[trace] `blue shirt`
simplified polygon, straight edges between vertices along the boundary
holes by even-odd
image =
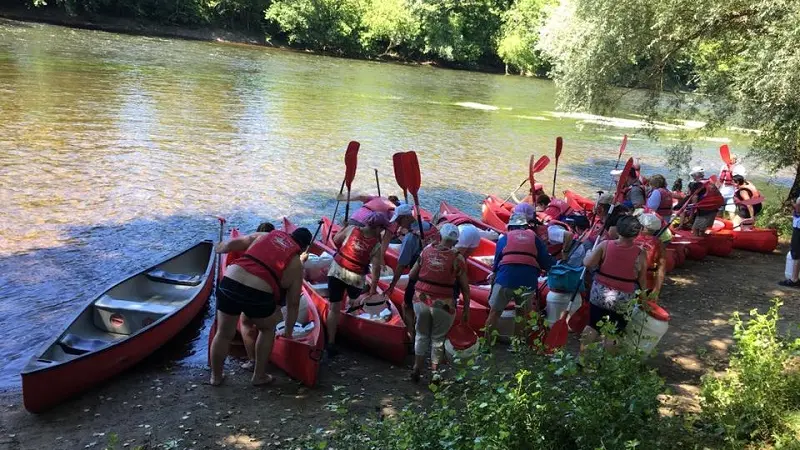
[[[422,251],[422,245],[419,236],[412,231],[419,231],[419,223],[415,221],[410,227],[412,232],[407,233],[403,238],[399,252],[398,260],[398,264],[407,267],[411,267],[415,263]],[[429,231],[432,225],[428,222],[423,222],[424,231]]]
[[[660,209],[661,199],[661,193],[658,189],[654,189],[650,195],[647,201],[646,206],[654,211]]]
[[[534,288],[538,286],[538,278],[541,270],[546,271],[550,269],[555,262],[554,258],[549,254],[547,247],[543,241],[537,236],[535,242],[537,253],[537,259],[540,269],[528,265],[518,264],[510,264],[500,265],[501,254],[507,243],[507,236],[503,235],[497,242],[493,271],[495,272],[495,284],[505,288],[516,289],[520,287],[529,287]]]

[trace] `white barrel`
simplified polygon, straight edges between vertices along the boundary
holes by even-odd
[[[499,335],[499,338],[504,340],[509,339],[514,335],[515,325],[515,318],[516,316],[515,309],[507,309],[502,312],[500,317],[497,323],[497,331]]]
[[[636,305],[632,313],[631,318],[625,329],[625,338],[627,342],[647,354],[651,354],[668,329],[669,323],[669,315],[660,307],[650,313],[643,311],[639,305]]]
[[[571,292],[563,293],[550,290],[546,297],[546,318],[548,326],[550,326],[558,320],[563,312],[567,309],[572,294]],[[575,298],[570,313],[575,313],[582,303],[582,299],[579,292]]]
[[[793,273],[796,266],[800,264],[800,260],[796,260],[792,259],[791,252],[787,252],[785,270],[785,280],[792,280]]]
[[[477,355],[479,348],[479,343],[477,342],[471,346],[467,348],[463,349],[456,349],[448,338],[445,342],[445,351],[447,355],[448,360],[452,362],[458,358],[462,360],[465,360]]]

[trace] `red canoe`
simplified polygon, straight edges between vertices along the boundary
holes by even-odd
[[[493,195],[489,195],[483,202],[482,207],[482,218],[485,223],[497,229],[505,230],[515,205],[509,202],[505,202],[501,199]]]
[[[391,315],[388,321],[377,321],[359,317],[356,312],[352,313],[347,313],[347,301],[340,301],[342,312],[337,330],[337,334],[358,345],[375,355],[397,364],[403,364],[408,353],[408,346],[409,340],[407,330],[396,306],[390,301],[388,305]],[[327,293],[327,281],[308,286],[320,294],[311,296],[322,318],[326,322],[330,304],[325,297]],[[322,263],[326,260],[331,260],[336,250],[320,241],[316,241],[311,245],[310,253],[322,258]],[[297,227],[284,217],[284,230],[291,231]],[[321,232],[323,236],[327,235],[326,222],[330,227],[330,220],[323,216],[323,226]]]
[[[708,254],[715,256],[724,257],[729,256],[732,252],[734,248],[734,241],[733,232],[730,230],[718,230],[720,231],[708,233],[704,237],[708,246]]]
[[[301,298],[301,311],[306,310],[306,317],[298,317],[296,323],[302,325],[314,324],[307,333],[288,339],[281,336],[276,336],[270,356],[270,361],[293,378],[310,387],[316,385],[319,369],[319,364],[324,346],[324,334],[320,315],[313,298],[316,294],[307,283],[304,283]],[[241,327],[241,321],[237,327],[238,331],[231,348],[231,354],[242,357],[246,355],[240,333]],[[241,255],[237,252],[230,253],[221,255],[219,274],[219,280],[224,276],[225,268]],[[209,362],[211,343],[216,333],[216,319],[209,333]],[[239,236],[238,229],[231,229],[231,239]]]
[[[582,211],[588,214],[594,210],[595,202],[574,192],[570,190],[565,190],[564,193],[565,200],[570,207],[575,211]]]
[[[489,231],[494,231],[499,234],[505,233],[505,224],[501,227],[496,227],[474,218],[443,201],[440,203],[439,216],[439,221],[446,221],[458,225],[469,223],[482,230]]]
[[[727,230],[731,230],[733,237],[733,248],[764,253],[771,253],[777,248],[778,242],[778,233],[776,229],[759,228],[743,229],[735,229],[731,221],[724,219],[719,219],[715,221],[715,232],[721,228],[717,225],[722,225],[722,229]]]
[[[24,405],[27,410],[35,413],[42,412],[122,372],[148,356],[171,339],[204,309],[212,290],[215,258],[213,241],[204,241],[115,285],[86,305],[82,310],[58,336],[36,352],[21,373]]]
[[[673,231],[673,238],[671,242],[672,244],[686,247],[686,258],[693,260],[703,260],[708,253],[708,249],[706,241],[702,237],[693,236],[690,231],[681,230],[679,231]]]

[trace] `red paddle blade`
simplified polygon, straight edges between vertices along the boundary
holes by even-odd
[[[621,156],[624,152],[627,145],[628,140],[628,136],[624,134],[623,139],[619,150],[619,154],[618,157],[622,157]]]
[[[415,197],[415,202],[421,183],[421,177],[417,155],[414,151],[409,151],[404,154],[403,161],[403,167],[408,191]]]
[[[709,177],[709,180],[712,184],[716,184],[718,181],[718,177],[715,175],[711,175],[713,176]]]
[[[534,173],[536,173],[540,172],[545,169],[550,162],[550,158],[548,156],[544,155],[545,156],[540,157],[538,161],[536,161],[536,162],[533,169],[534,169]]]
[[[589,322],[590,316],[590,309],[588,301],[584,301],[577,311],[568,318],[568,326],[571,331],[579,333],[582,332]]]
[[[360,147],[360,143],[356,141],[351,141],[348,145],[345,156],[345,164],[346,168],[345,179],[345,183],[349,191],[351,189],[351,185],[356,173],[357,165],[357,155]]]
[[[615,203],[619,203],[623,201],[624,193],[624,189],[628,180],[630,172],[632,168],[633,164],[633,158],[629,158],[626,163],[620,175],[616,189],[614,201]]]
[[[543,342],[545,346],[546,351],[549,352],[562,347],[566,345],[568,336],[568,327],[566,321],[566,317],[563,317],[556,321],[547,333]]]
[[[562,152],[563,146],[563,138],[559,136],[559,137],[556,138],[556,143],[555,154],[556,164],[557,164]]]
[[[404,192],[407,190],[406,181],[404,177],[405,172],[403,166],[403,155],[402,151],[397,153],[393,154],[393,167],[396,181],[398,185]]]
[[[721,159],[722,159],[725,164],[729,166],[732,164],[731,161],[730,150],[728,145],[726,144],[722,144],[719,150]]]

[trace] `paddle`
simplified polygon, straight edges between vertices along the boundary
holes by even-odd
[[[417,216],[420,233],[420,240],[424,235],[424,231],[421,213],[421,208],[418,196],[418,192],[421,184],[421,177],[417,155],[414,151],[410,151],[403,154],[403,165],[406,184],[408,191],[412,194],[417,212]]]
[[[377,168],[374,169],[375,174],[376,184],[379,198],[381,196],[381,192],[380,188],[379,177]]]
[[[334,222],[338,212],[338,208],[340,203],[339,197],[340,198],[344,190],[346,184],[348,187],[348,195],[346,209],[347,211],[346,216],[349,214],[349,208],[350,186],[347,182],[349,176],[352,183],[352,179],[355,175],[355,172],[357,160],[357,153],[361,145],[356,141],[351,141],[348,145],[345,156],[345,161],[346,169],[345,176],[342,182],[339,193],[337,197],[337,201],[332,220]],[[329,241],[332,229],[331,227],[326,238],[326,242]],[[352,164],[352,175],[350,175],[351,171],[350,164]]]
[[[556,187],[557,172],[559,159],[562,152],[563,144],[563,140],[560,136],[556,138],[555,159],[554,177],[552,189],[552,196],[555,197]]]
[[[698,186],[691,192],[687,195],[686,200],[679,210],[675,213],[671,214],[670,218],[666,222],[666,223],[655,235],[656,238],[660,237],[666,230],[670,225],[675,218],[680,216],[683,213],[690,203],[689,201],[703,186],[702,185]]]
[[[396,182],[403,192],[405,202],[408,203],[408,194],[406,182],[403,169],[403,155],[402,151],[397,153],[393,154],[393,166],[395,177]]]
[[[316,229],[311,241],[311,244],[309,244],[309,248],[316,241],[319,234],[321,230],[323,222],[322,220],[319,220],[317,229]]]
[[[220,222],[219,241],[220,242],[222,242],[223,238],[224,230],[224,226],[226,222],[225,218],[221,216],[213,216]]]
[[[617,184],[616,190],[614,198],[614,204],[620,204],[624,199],[624,189],[627,182],[629,178],[631,169],[633,165],[633,158],[629,158],[620,174]]]
[[[627,135],[623,135],[623,140],[620,147],[617,161],[615,165],[614,170],[617,170],[619,164],[621,159],[621,157],[627,145],[628,138]]]
[[[528,182],[532,180],[532,174],[534,174],[542,171],[550,162],[549,157],[543,155],[539,160],[534,163],[534,155],[532,155],[529,164],[529,174],[528,178],[524,179],[518,186],[503,202],[508,202],[523,185]],[[534,185],[532,181],[531,186],[532,193],[534,189]]]

